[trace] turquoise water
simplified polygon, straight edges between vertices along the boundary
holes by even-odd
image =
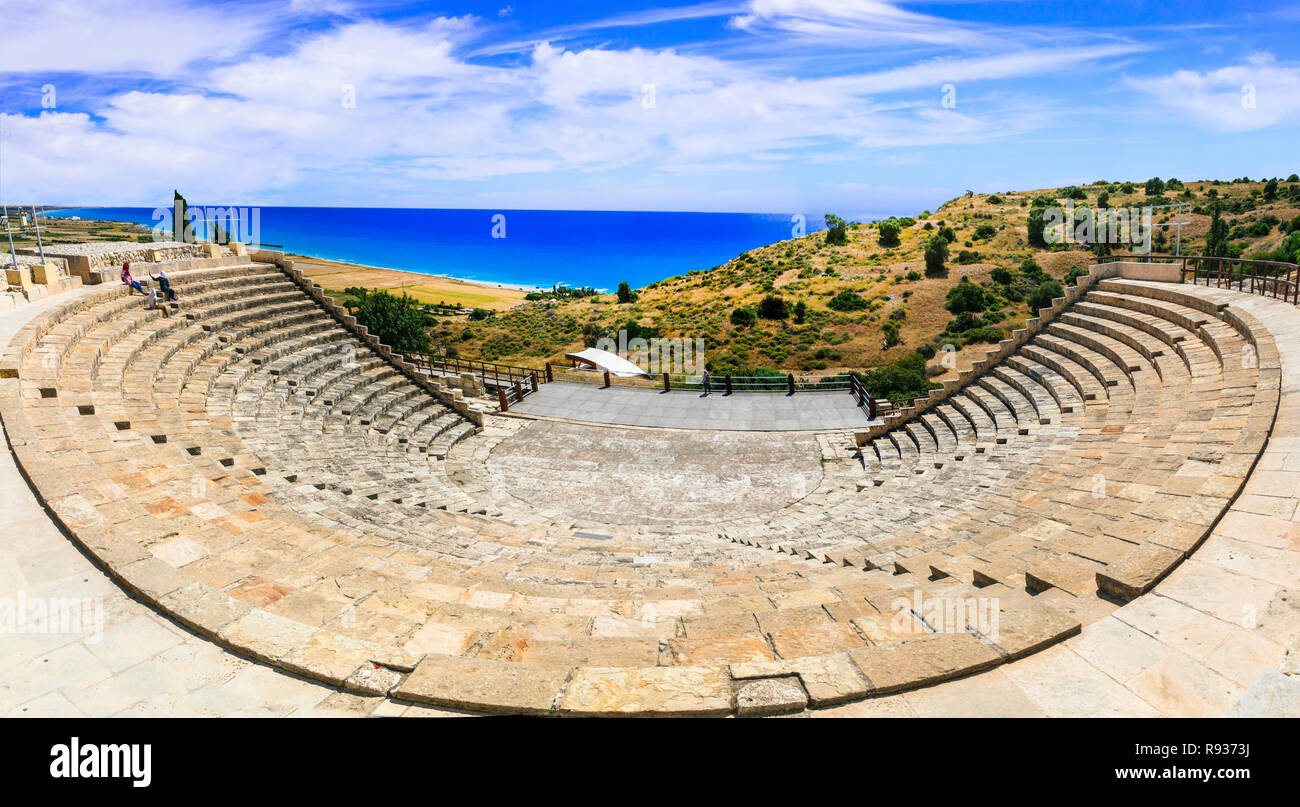
[[[420,209],[313,207],[256,207],[260,242],[311,256],[492,283],[549,287],[554,284],[612,290],[623,280],[635,288],[692,270],[708,270],[752,248],[791,238],[798,224],[790,214]],[[155,225],[159,219],[152,208],[108,207],[56,211],[48,214]],[[808,232],[823,229],[821,214],[804,216]],[[255,219],[251,208],[245,219],[250,227]]]

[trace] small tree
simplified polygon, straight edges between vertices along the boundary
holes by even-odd
[[[945,264],[949,256],[948,240],[942,235],[935,235],[927,243],[924,256],[927,275],[942,275],[945,270]]]
[[[630,287],[628,281],[624,281],[619,283],[617,290],[617,299],[620,304],[626,304],[635,301],[635,296]]]
[[[807,307],[804,301],[801,300],[796,302],[793,308],[794,319],[797,324],[802,324],[804,323],[807,311]]]
[[[1221,206],[1217,201],[1212,208],[1212,216],[1206,242],[1205,253],[1206,257],[1226,257],[1228,253],[1229,224],[1222,218]]]
[[[1041,248],[1045,248],[1048,246],[1045,240],[1045,225],[1044,212],[1043,208],[1036,207],[1031,209],[1027,222],[1027,239],[1030,246]]]
[[[773,295],[768,295],[760,302],[757,313],[759,317],[771,320],[779,320],[787,318],[789,315],[787,305],[783,298]]]
[[[834,245],[843,245],[847,243],[847,224],[842,218],[830,213],[824,215],[827,230],[825,239],[826,243]]]
[[[747,327],[753,325],[756,320],[755,312],[748,308],[740,307],[733,310],[730,316],[730,322],[737,327]]]
[[[987,297],[983,289],[969,281],[967,277],[963,275],[959,283],[952,287],[947,294],[945,302],[945,308],[954,314],[960,314],[964,312],[976,312],[983,311],[987,305]]]
[[[1153,177],[1146,182],[1144,190],[1147,196],[1158,196],[1162,195],[1165,189],[1165,184],[1159,177]]]
[[[1040,309],[1050,307],[1054,299],[1064,296],[1064,290],[1058,281],[1049,279],[1045,281],[1031,294],[1028,302],[1031,312],[1036,313]]]
[[[890,320],[885,323],[882,328],[882,332],[885,348],[895,346],[901,342],[900,333],[900,327],[897,321]]]
[[[895,247],[900,245],[901,226],[896,219],[891,218],[883,221],[878,225],[879,229],[879,237],[878,241],[881,246],[888,247]]]
[[[404,294],[399,297],[385,291],[370,290],[359,300],[355,315],[358,324],[367,328],[368,332],[375,335],[382,343],[390,346],[399,353],[427,352],[429,341],[428,334],[424,327],[425,317],[415,300]]]

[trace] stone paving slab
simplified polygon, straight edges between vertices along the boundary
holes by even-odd
[[[511,413],[568,420],[629,426],[705,430],[785,431],[865,428],[881,421],[870,420],[848,391],[780,393],[713,393],[707,396],[691,391],[662,391],[614,386],[609,388],[572,382],[553,382],[542,386],[510,409]]]

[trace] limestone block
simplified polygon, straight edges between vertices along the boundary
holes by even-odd
[[[17,269],[10,267],[5,269],[5,274],[6,280],[9,285],[18,286],[25,290],[32,286],[32,274],[28,265],[19,265]]]
[[[30,267],[34,283],[41,285],[53,285],[57,283],[61,277],[58,270],[57,266],[51,263],[34,264]]]

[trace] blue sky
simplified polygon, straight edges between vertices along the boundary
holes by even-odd
[[[169,201],[172,187],[210,203],[448,207],[799,212],[834,210],[851,216],[920,211],[970,189],[985,192],[1113,179],[1271,176],[1300,171],[1300,65],[1293,48],[1300,28],[1300,3],[1206,3],[879,2],[875,0],[706,0],[697,3],[508,1],[419,3],[286,0],[279,2],[193,2],[189,0],[6,0],[0,66],[0,197],[13,203],[157,205]]]

